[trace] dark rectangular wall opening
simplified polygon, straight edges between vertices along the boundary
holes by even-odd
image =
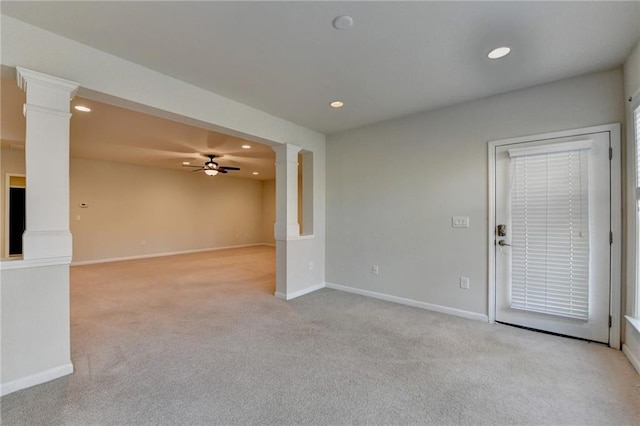
[[[25,230],[25,202],[26,188],[11,187],[9,193],[9,256],[15,256],[22,255],[23,251],[22,237]]]

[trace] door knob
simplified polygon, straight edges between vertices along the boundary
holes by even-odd
[[[498,245],[503,246],[511,246],[510,244],[506,243],[506,241],[502,239],[498,241]]]

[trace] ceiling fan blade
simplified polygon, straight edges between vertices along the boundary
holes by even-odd
[[[220,166],[220,169],[230,170],[234,171],[232,170],[240,170],[240,168],[238,167],[221,166]]]
[[[200,168],[192,170],[192,172],[204,171],[203,170],[205,169],[203,168]]]
[[[188,165],[182,165],[183,167],[196,168],[202,168],[202,166]]]
[[[226,170],[223,168],[219,168],[218,171],[219,173],[223,173],[224,174],[228,173],[227,170]]]

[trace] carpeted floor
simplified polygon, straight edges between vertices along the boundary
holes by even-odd
[[[73,375],[2,397],[2,425],[67,425],[336,424],[591,424],[640,425],[640,378],[621,352],[600,345],[498,325],[490,325],[327,289],[287,302],[274,298],[274,249],[268,246],[72,268],[72,359],[76,370]]]

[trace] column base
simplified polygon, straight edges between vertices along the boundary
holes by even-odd
[[[39,259],[72,257],[72,236],[71,232],[67,230],[59,231],[32,231],[26,230],[23,235],[23,258],[26,260],[35,259]]]
[[[274,236],[276,240],[286,240],[290,237],[296,237],[300,235],[299,223],[291,223],[287,224],[281,223],[276,222],[274,226]]]

